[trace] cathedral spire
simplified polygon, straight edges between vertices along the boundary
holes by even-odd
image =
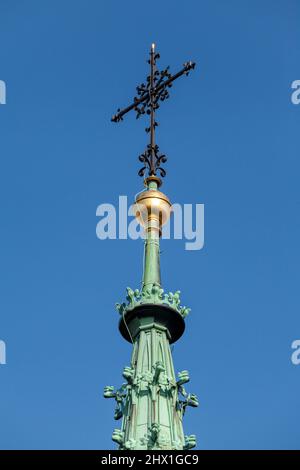
[[[196,395],[187,393],[184,386],[189,380],[188,371],[184,370],[175,375],[170,345],[181,337],[185,329],[185,318],[190,309],[181,305],[180,292],[165,292],[161,285],[160,264],[160,250],[159,243],[163,225],[168,221],[171,211],[171,203],[166,195],[159,190],[162,180],[156,175],[165,176],[165,171],[160,165],[166,161],[165,155],[161,155],[155,140],[155,129],[157,125],[155,118],[155,111],[159,106],[159,102],[169,97],[168,90],[174,80],[194,68],[195,64],[189,61],[175,76],[169,73],[168,68],[161,72],[156,69],[156,61],[159,57],[153,43],[150,52],[150,74],[147,78],[147,83],[137,87],[138,95],[130,106],[117,112],[112,121],[119,122],[126,113],[133,109],[137,112],[137,117],[146,113],[150,116],[150,124],[146,131],[150,136],[150,141],[145,152],[139,158],[144,165],[139,172],[140,177],[148,174],[144,181],[146,189],[137,195],[135,203],[136,217],[143,227],[145,235],[143,277],[141,289],[132,289],[127,287],[126,301],[115,305],[120,315],[119,328],[121,335],[134,346],[130,365],[124,368],[123,375],[125,382],[119,389],[107,385],[104,390],[104,398],[114,398],[116,402],[115,420],[123,419],[121,427],[114,430],[112,438],[121,450],[178,449],[192,449],[196,444],[195,435],[184,435],[182,421],[187,406],[197,407],[198,403]]]

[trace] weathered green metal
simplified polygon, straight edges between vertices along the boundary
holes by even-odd
[[[127,297],[126,295],[127,302],[119,303],[116,304],[116,308],[121,316],[139,306],[147,304],[156,304],[165,305],[177,311],[184,318],[187,316],[191,309],[180,305],[180,291],[177,291],[173,294],[172,292],[164,293],[164,290],[156,283],[152,283],[143,286],[142,290],[136,289],[134,291],[129,287],[127,287]]]
[[[174,370],[170,344],[178,339],[184,331],[184,320],[190,309],[180,304],[180,291],[165,293],[161,286],[160,264],[159,232],[158,227],[152,226],[146,233],[144,252],[144,269],[141,289],[132,289],[127,287],[126,302],[115,305],[120,315],[119,329],[124,338],[133,343],[133,351],[130,366],[124,367],[123,376],[126,380],[119,389],[115,390],[111,385],[104,388],[104,398],[114,398],[116,402],[115,412],[114,416],[116,420],[122,419],[121,427],[113,431],[112,438],[120,450],[159,449],[191,449],[197,444],[195,435],[184,435],[182,423],[182,419],[187,406],[197,407],[198,403],[196,395],[187,393],[183,385],[189,381],[189,375],[187,371],[179,372],[177,380]],[[158,189],[156,181],[149,181],[148,190]]]
[[[179,450],[193,448],[196,444],[195,435],[185,436],[182,427],[182,419],[187,406],[198,406],[197,396],[189,394],[185,391],[184,384],[189,381],[189,376],[187,371],[180,372],[176,381],[170,347],[165,328],[159,325],[147,324],[147,320],[134,344],[131,365],[123,369],[123,377],[127,380],[116,392],[113,387],[106,387],[104,391],[104,397],[116,399],[115,419],[123,418],[121,428],[114,430],[112,438],[118,445],[120,450],[175,449]]]

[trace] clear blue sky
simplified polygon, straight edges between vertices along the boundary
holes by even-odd
[[[147,72],[146,57],[150,42],[155,41],[161,54],[161,66],[170,65],[173,72],[188,58],[197,61],[197,69],[188,79],[182,78],[172,90],[172,99],[161,108],[158,137],[161,148],[169,157],[164,189],[173,202],[205,204],[205,248],[199,252],[185,251],[183,241],[164,241],[162,248],[162,275],[165,289],[181,289],[183,302],[192,308],[184,338],[173,347],[176,370],[188,369],[192,378],[188,389],[199,395],[200,408],[187,411],[184,431],[197,434],[199,449],[262,448],[300,448],[300,368],[290,362],[292,340],[300,339],[299,292],[300,239],[299,144],[300,106],[291,105],[291,82],[300,78],[300,2],[295,0],[221,0],[153,1],[149,3],[134,1],[0,0],[0,79],[7,83],[7,105],[0,106],[1,204],[0,239],[1,286],[0,305],[0,338],[7,344],[7,365],[0,367],[0,447],[5,449],[92,448],[114,448],[110,436],[116,424],[113,419],[113,403],[102,398],[103,385],[122,383],[121,369],[129,363],[131,348],[118,334],[114,303],[123,299],[126,285],[139,286],[142,266],[142,241],[101,241],[96,238],[96,207],[103,202],[117,203],[119,194],[127,194],[131,200],[142,187],[137,156],[145,147],[144,123],[130,116],[120,125],[111,124],[110,117],[119,106],[126,105]]]

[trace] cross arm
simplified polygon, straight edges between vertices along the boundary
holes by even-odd
[[[139,105],[143,103],[148,101],[150,97],[150,91],[154,97],[157,95],[164,89],[171,86],[172,82],[173,82],[178,78],[183,75],[188,75],[189,71],[195,69],[195,62],[189,61],[184,64],[182,69],[178,72],[170,77],[166,80],[162,81],[158,86],[153,88],[152,93],[150,89],[139,98],[135,98],[132,104],[121,110],[118,110],[117,114],[113,115],[111,119],[112,122],[120,122],[123,118],[123,116],[133,109],[134,109]]]
[[[145,101],[147,101],[149,97],[149,92],[147,92],[143,97],[139,98],[140,99],[135,98],[133,103],[127,107],[122,110],[118,110],[117,114],[113,115],[111,119],[112,122],[118,122],[122,120],[124,115],[133,109],[137,106]]]

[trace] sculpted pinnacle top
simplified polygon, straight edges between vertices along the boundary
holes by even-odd
[[[155,44],[152,44],[150,52],[150,58],[148,62],[150,65],[150,74],[147,78],[145,83],[143,83],[136,88],[138,97],[134,97],[132,104],[122,110],[118,109],[116,114],[110,119],[114,122],[118,122],[122,120],[124,115],[133,109],[135,110],[137,119],[144,114],[148,114],[150,118],[149,126],[144,130],[150,134],[150,142],[147,146],[146,150],[139,156],[139,160],[143,163],[143,167],[139,170],[138,174],[143,177],[147,170],[149,176],[156,176],[157,172],[163,177],[166,175],[166,170],[160,165],[167,161],[166,155],[161,154],[158,146],[155,141],[155,129],[158,123],[155,119],[155,112],[160,106],[159,102],[169,98],[169,93],[168,88],[172,87],[172,83],[178,78],[183,75],[188,75],[189,71],[195,68],[195,63],[191,61],[184,63],[183,67],[180,71],[173,75],[169,72],[169,66],[160,72],[156,66],[156,61],[160,58],[159,54],[155,52]]]

